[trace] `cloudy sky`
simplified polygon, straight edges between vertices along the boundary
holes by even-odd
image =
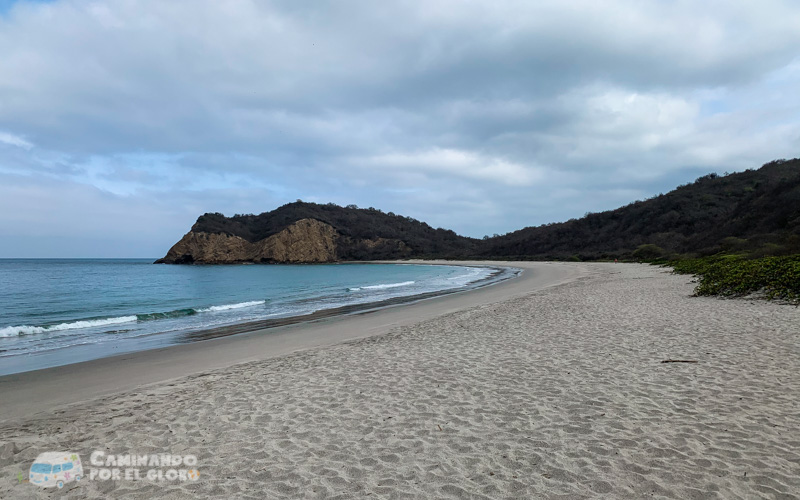
[[[739,171],[800,153],[800,5],[796,0],[755,2],[659,0],[415,1],[205,1],[18,1],[0,0],[0,257],[160,257],[203,212],[260,213],[297,199],[374,207],[407,215],[475,237],[576,217],[658,194],[709,172]]]

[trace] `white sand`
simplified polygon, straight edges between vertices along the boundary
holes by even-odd
[[[0,424],[0,498],[52,497],[129,498],[363,498],[799,498],[800,487],[800,309],[763,302],[690,297],[690,280],[647,265],[575,264],[575,281],[518,297],[395,327],[391,333],[213,370],[74,406],[54,414]],[[71,450],[82,454],[85,465],[95,449],[116,453],[195,453],[199,459],[200,478],[197,482],[165,483],[115,481],[70,483],[61,491],[17,483],[16,477],[44,450]],[[697,360],[695,364],[660,362],[667,359]]]

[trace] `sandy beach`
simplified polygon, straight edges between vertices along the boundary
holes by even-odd
[[[0,378],[0,498],[675,498],[800,498],[800,308],[759,301],[691,297],[691,279],[657,267],[632,264],[511,263],[526,270],[521,277],[494,286],[377,311]],[[91,453],[195,455],[197,480],[83,480],[47,490],[25,482],[31,463],[45,450],[79,453],[88,476]]]

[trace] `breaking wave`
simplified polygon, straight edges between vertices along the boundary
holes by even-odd
[[[136,315],[98,319],[83,320],[46,326],[30,326],[26,325],[20,326],[11,326],[0,329],[0,337],[11,337],[41,333],[59,331],[88,328],[93,327],[122,324],[138,321]]]
[[[136,315],[137,321],[144,321],[164,319],[176,318],[189,316],[197,314],[198,310],[191,308],[187,308],[185,309],[180,309],[172,311],[143,314]]]
[[[0,337],[16,337],[20,336],[53,332],[106,326],[137,322],[179,318],[206,312],[216,312],[256,306],[265,304],[267,300],[262,300],[199,308],[187,308],[170,311],[107,318],[80,320],[52,325],[36,326],[27,325],[11,326],[0,328]]]
[[[363,290],[384,289],[401,287],[411,285],[415,283],[415,281],[405,281],[405,282],[385,284],[371,285],[359,287],[354,287],[348,288],[348,291],[359,291]]]
[[[259,301],[252,301],[232,304],[215,306],[206,307],[206,308],[197,309],[197,312],[213,312],[250,307],[266,304],[266,300],[261,300]]]

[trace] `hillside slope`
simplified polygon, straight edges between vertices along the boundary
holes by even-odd
[[[333,204],[323,205],[298,201],[258,215],[237,215],[232,218],[213,212],[201,216],[187,234],[172,247],[161,263],[324,262],[359,260],[415,258],[590,259],[628,257],[641,245],[652,244],[669,253],[711,254],[721,250],[748,250],[777,255],[800,252],[800,159],[773,161],[759,169],[721,176],[710,174],[670,192],[644,201],[637,201],[615,210],[592,214],[565,222],[525,228],[502,236],[481,240],[460,236],[449,230],[432,228],[424,222],[371,208],[343,207]]]
[[[800,158],[788,161],[780,160],[769,163],[758,169],[721,176],[710,174],[670,192],[644,201],[638,201],[614,210],[592,214],[565,222],[526,228],[486,241],[479,253],[485,257],[536,259],[579,257],[589,259],[627,256],[642,244],[654,244],[668,252],[709,254],[721,250],[768,249],[778,254],[800,252]]]

